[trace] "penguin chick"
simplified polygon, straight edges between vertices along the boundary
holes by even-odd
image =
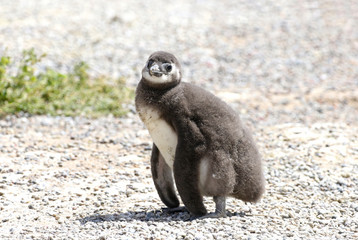
[[[175,184],[184,205],[191,214],[197,216],[221,217],[226,215],[225,206],[227,196],[233,197],[250,202],[258,202],[264,191],[264,178],[262,170],[260,155],[249,131],[242,124],[238,115],[225,103],[209,92],[192,84],[181,81],[181,66],[175,56],[167,52],[160,51],[152,53],[142,71],[142,77],[137,87],[135,102],[137,111],[141,119],[148,130],[154,142],[151,157],[151,170],[155,186],[162,201],[170,208],[177,209],[179,205],[174,186]],[[216,212],[206,216],[207,211],[203,203],[203,196],[212,196],[216,204]]]

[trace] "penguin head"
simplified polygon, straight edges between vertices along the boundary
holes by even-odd
[[[180,64],[174,55],[167,52],[161,51],[157,51],[150,55],[142,71],[142,79],[151,87],[160,89],[167,88],[174,86],[180,83],[181,79],[181,69]]]

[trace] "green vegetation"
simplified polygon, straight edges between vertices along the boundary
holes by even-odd
[[[111,114],[115,116],[122,116],[128,111],[123,108],[123,104],[128,103],[134,97],[134,91],[125,86],[123,78],[115,81],[104,78],[98,78],[90,79],[88,73],[88,67],[83,61],[75,65],[72,72],[65,74],[60,73],[52,69],[48,69],[44,72],[38,74],[35,70],[35,65],[42,60],[45,56],[37,56],[33,49],[24,52],[16,73],[14,76],[9,76],[8,69],[11,62],[11,58],[7,56],[1,56],[0,61],[0,117],[10,114],[15,114],[21,112],[25,112],[31,114],[43,114],[73,116],[83,115],[90,117],[96,117]]]

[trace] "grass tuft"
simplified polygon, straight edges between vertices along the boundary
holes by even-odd
[[[35,115],[47,114],[52,115],[77,116],[97,117],[110,114],[117,117],[124,116],[127,112],[123,105],[130,102],[134,96],[134,90],[126,87],[124,79],[110,80],[102,77],[91,79],[88,74],[88,64],[81,62],[75,65],[72,72],[65,74],[60,73],[52,69],[48,68],[45,72],[37,73],[35,65],[43,59],[45,55],[38,56],[33,49],[22,52],[24,53],[14,76],[9,76],[8,69],[11,63],[11,58],[3,55],[0,59],[0,117],[11,114],[15,114],[23,112]]]

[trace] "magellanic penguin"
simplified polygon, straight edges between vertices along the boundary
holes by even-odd
[[[169,208],[178,208],[179,202],[175,190],[174,183],[183,202],[188,211],[195,217],[217,217],[226,216],[225,205],[227,196],[233,197],[250,202],[258,202],[264,191],[264,179],[259,152],[248,129],[243,126],[238,115],[228,105],[212,94],[205,90],[192,84],[181,81],[181,66],[175,56],[167,52],[160,51],[152,53],[142,71],[142,77],[137,87],[135,102],[137,111],[141,119],[148,130],[154,142],[151,157],[151,167],[154,183],[161,199]],[[216,209],[215,213],[208,214],[203,202],[203,196],[212,196],[216,204]]]

